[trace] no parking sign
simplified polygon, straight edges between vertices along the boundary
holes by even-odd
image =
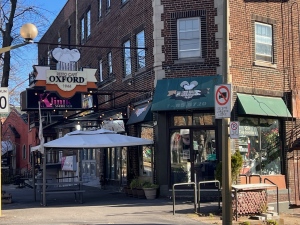
[[[230,138],[233,139],[238,139],[239,137],[239,122],[237,121],[234,121],[230,122]]]

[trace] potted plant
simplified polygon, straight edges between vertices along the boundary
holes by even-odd
[[[140,190],[142,186],[142,182],[137,178],[133,179],[130,183],[130,187],[132,191],[133,197],[137,197],[137,198],[139,197],[138,190],[139,188]],[[140,194],[141,196],[141,193]]]
[[[150,182],[145,182],[143,185],[143,189],[145,193],[146,199],[155,199],[157,195],[157,190],[159,186],[156,184],[154,184]]]

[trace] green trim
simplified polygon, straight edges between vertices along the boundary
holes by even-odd
[[[151,109],[153,111],[161,111],[182,110],[205,109],[214,109],[214,91],[215,85],[218,85],[222,83],[222,75],[215,75],[213,76],[209,76],[189,77],[158,80],[156,86]]]
[[[292,117],[285,103],[282,98],[274,97],[270,97],[254,95],[243,94],[237,93],[238,99],[238,114],[243,115],[247,115],[245,114],[252,115],[269,116],[276,117]]]

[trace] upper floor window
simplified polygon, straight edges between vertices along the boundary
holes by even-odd
[[[200,18],[196,17],[194,18],[188,18],[178,19],[177,24],[178,46],[178,58],[200,57],[201,57],[201,33],[200,22]]]
[[[272,25],[268,24],[260,23],[256,22],[255,25],[255,59],[258,60],[262,61],[273,62],[273,38]]]
[[[83,43],[85,36],[85,20],[83,17],[81,20],[81,40]]]
[[[136,44],[138,48],[137,51],[137,69],[140,69],[145,67],[145,49],[142,48],[145,48],[145,38],[144,31],[140,31],[136,36]]]
[[[107,3],[106,8],[109,9],[110,9],[111,5],[111,0],[107,0]]]
[[[122,4],[128,1],[129,0],[121,0],[122,2]]]
[[[98,17],[101,18],[102,16],[102,0],[98,0]]]
[[[89,37],[91,33],[91,11],[89,10],[86,15],[87,15],[87,37]]]
[[[108,73],[111,74],[112,74],[112,70],[113,72],[112,67],[112,52],[109,52],[107,56],[108,66]]]
[[[124,72],[125,76],[131,75],[131,63],[130,46],[130,40],[126,41],[123,45],[124,49],[123,52],[124,56],[123,54],[124,64]]]
[[[99,81],[102,82],[103,80],[103,63],[102,58],[99,62]]]

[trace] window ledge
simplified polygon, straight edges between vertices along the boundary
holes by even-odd
[[[271,68],[275,68],[273,69],[277,68],[277,64],[269,63],[271,62],[259,61],[254,61],[253,64],[255,66],[266,67]]]
[[[174,61],[174,64],[178,64],[189,63],[200,63],[198,62],[203,63],[205,62],[205,59],[203,58],[186,58],[184,59],[179,59]]]
[[[128,75],[122,79],[122,82],[124,82],[128,80],[128,79],[132,79],[133,78],[132,75]]]
[[[146,71],[146,67],[142,67],[144,68],[141,68],[135,72],[135,76],[141,75],[142,74]]]

